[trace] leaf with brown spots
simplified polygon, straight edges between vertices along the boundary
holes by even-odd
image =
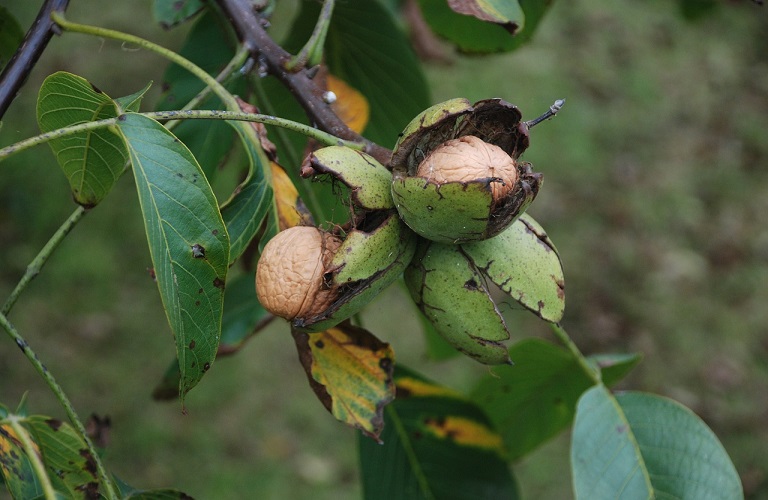
[[[230,257],[230,239],[215,196],[198,163],[189,150],[163,126],[151,119],[135,113],[125,113],[118,122],[118,128],[129,153],[145,225],[150,252],[160,294],[175,340],[181,375],[180,392],[181,398],[198,383],[215,358],[220,338],[224,292]],[[195,349],[188,348],[194,339]]]
[[[17,433],[8,424],[0,424],[0,474],[9,492],[13,498],[34,498],[43,493],[36,479],[33,466],[25,451]]]
[[[35,415],[24,419],[23,426],[28,429],[41,449],[41,454],[54,486],[57,490],[69,492],[68,498],[99,498],[100,485],[98,477],[95,459],[88,449],[85,443],[77,433],[69,424],[45,416]]]
[[[359,429],[368,436],[378,441],[383,427],[383,408],[394,398],[395,390],[392,375],[394,363],[394,354],[390,346],[378,339],[368,331],[345,322],[338,326],[322,332],[310,334],[294,331],[293,335],[299,352],[299,358],[306,371],[311,386],[322,403],[338,420]]]
[[[62,498],[73,498],[96,499],[100,498],[101,485],[98,478],[96,463],[86,444],[76,431],[67,423],[41,415],[25,417],[16,415],[9,418],[14,418],[20,425],[15,428],[26,433],[46,471],[46,475],[54,490],[58,492]],[[42,495],[41,481],[32,467],[27,451],[23,447],[21,438],[10,425],[0,423],[0,467],[5,481],[14,498],[35,498]]]

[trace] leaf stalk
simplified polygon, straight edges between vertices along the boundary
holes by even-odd
[[[295,72],[307,67],[312,67],[322,63],[323,50],[335,2],[334,0],[325,0],[317,21],[316,25],[311,36],[300,52],[285,63],[285,68],[291,72]]]
[[[550,325],[555,335],[558,339],[568,350],[577,361],[587,376],[593,381],[595,385],[602,383],[601,374],[598,368],[593,365],[589,361],[578,348],[562,326],[558,323],[552,323]]]
[[[339,145],[362,151],[365,147],[364,143],[340,139],[333,135],[302,123],[270,115],[248,113],[240,111],[206,110],[182,110],[178,111],[161,111],[137,113],[159,121],[194,119],[213,119],[263,123],[280,127],[303,134],[325,145]],[[90,122],[86,122],[58,129],[26,139],[0,149],[0,161],[34,146],[45,143],[51,140],[101,128],[114,126],[118,123],[119,117]]]

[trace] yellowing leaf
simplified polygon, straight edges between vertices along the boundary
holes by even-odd
[[[275,199],[279,228],[281,231],[291,227],[312,222],[311,215],[301,200],[297,190],[288,176],[282,167],[273,161],[270,162],[271,172],[271,181]]]
[[[395,388],[392,377],[394,354],[389,345],[379,340],[368,331],[345,322],[338,326],[322,332],[309,334],[293,331],[300,359],[308,375],[310,384],[320,400],[338,420],[361,430],[364,434],[377,440],[383,428],[383,408],[395,397]]]
[[[363,498],[435,498],[511,499],[519,497],[506,457],[502,437],[477,405],[470,400],[399,365],[394,374],[398,397],[385,410],[385,427],[381,435],[383,446],[364,439],[359,444]],[[412,393],[403,387],[415,389]]]
[[[331,106],[333,110],[349,128],[358,133],[362,133],[368,122],[370,114],[369,104],[365,96],[342,80],[329,74],[327,77],[327,86],[329,91],[333,92],[336,96],[336,100]]]
[[[399,395],[403,397],[442,397],[461,398],[462,396],[455,391],[446,387],[437,385],[420,379],[405,376],[397,379],[397,390]]]
[[[12,498],[34,498],[42,493],[31,462],[25,451],[19,436],[10,425],[0,425],[0,475]],[[39,457],[39,448],[36,443],[32,443]]]
[[[471,446],[488,449],[503,454],[503,442],[500,434],[477,421],[459,416],[448,416],[439,418],[425,419],[424,424],[425,429],[436,437],[443,439],[449,439],[461,446]]]

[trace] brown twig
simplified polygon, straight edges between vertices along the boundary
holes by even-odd
[[[251,3],[247,0],[217,0],[218,5],[229,19],[241,40],[251,52],[252,56],[291,91],[297,101],[303,108],[314,126],[337,137],[347,140],[365,142],[365,151],[385,165],[389,162],[392,151],[367,140],[349,128],[332,110],[329,104],[323,100],[324,89],[319,86],[312,78],[316,72],[311,68],[304,68],[296,72],[290,72],[284,67],[292,56],[276,43],[265,31],[257,14],[252,10]]]
[[[40,10],[34,22],[27,32],[23,41],[0,75],[0,119],[3,116],[47,45],[53,34],[58,32],[56,24],[51,21],[50,14],[55,11],[64,12],[69,4],[69,0],[46,0]]]

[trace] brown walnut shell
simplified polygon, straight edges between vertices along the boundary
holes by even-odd
[[[324,282],[324,275],[342,241],[338,237],[309,226],[296,226],[280,232],[267,243],[258,262],[255,281],[258,299],[264,308],[273,314],[290,320],[313,316],[325,310],[335,299],[337,290]]]

